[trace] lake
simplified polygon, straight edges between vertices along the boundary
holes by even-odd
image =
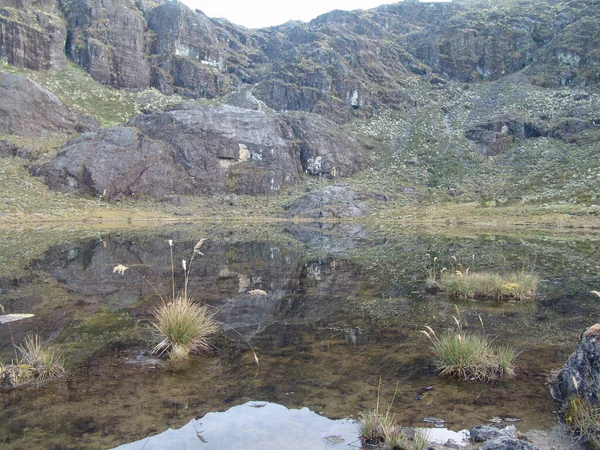
[[[599,235],[553,230],[506,230],[430,229],[389,224],[366,227],[355,224],[310,223],[248,224],[191,223],[144,229],[81,229],[48,228],[6,232],[0,239],[0,302],[8,313],[34,313],[35,317],[0,326],[0,354],[5,364],[14,359],[13,343],[22,343],[27,334],[37,332],[64,351],[69,371],[58,379],[1,392],[0,439],[3,448],[101,449],[114,448],[235,448],[235,443],[252,442],[259,448],[361,448],[353,421],[362,410],[390,404],[399,423],[425,427],[425,417],[441,418],[448,429],[457,431],[495,419],[519,419],[518,430],[549,429],[556,423],[556,405],[549,393],[546,379],[566,362],[584,328],[598,321],[600,306],[591,291],[600,289]],[[151,286],[134,272],[112,273],[118,263],[133,267],[166,297],[172,294],[172,270],[169,240],[173,241],[176,290],[184,288],[181,259],[189,260],[197,240],[207,238],[191,265],[188,291],[192,297],[211,305],[223,330],[212,339],[213,349],[176,366],[149,354],[158,339],[151,326],[152,310],[161,302]],[[420,330],[429,325],[439,333],[453,329],[457,308],[469,329],[519,349],[516,378],[494,383],[467,382],[437,377],[432,365],[430,343]],[[432,260],[426,254],[436,257],[440,269],[455,258],[471,270],[513,271],[530,269],[541,277],[538,295],[534,301],[514,302],[459,300],[425,290],[425,279]],[[267,296],[248,295],[253,288],[265,291]],[[287,427],[273,425],[284,416]]]

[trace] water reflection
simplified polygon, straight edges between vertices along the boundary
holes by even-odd
[[[562,365],[574,347],[579,333],[599,316],[598,304],[589,291],[600,287],[597,263],[598,241],[595,237],[573,238],[479,236],[449,237],[411,231],[367,230],[361,227],[301,224],[255,234],[244,231],[184,229],[173,232],[126,234],[110,233],[51,246],[29,263],[19,279],[0,276],[0,303],[11,313],[34,313],[36,317],[11,324],[12,335],[18,343],[32,330],[52,339],[68,353],[72,375],[43,385],[0,394],[4,408],[0,408],[0,443],[8,448],[61,448],[113,447],[188,425],[191,418],[243,406],[255,415],[260,411],[243,405],[256,398],[283,405],[292,412],[306,408],[330,418],[347,418],[376,405],[378,381],[382,380],[381,401],[389,401],[399,382],[394,412],[401,424],[422,425],[424,416],[441,416],[454,431],[479,424],[495,416],[519,417],[521,430],[552,427],[554,405],[544,384],[549,371]],[[532,266],[542,279],[540,299],[529,303],[458,302],[462,314],[471,327],[478,327],[481,315],[487,334],[522,351],[516,380],[490,385],[459,382],[437,378],[429,361],[429,344],[418,332],[427,324],[439,331],[451,327],[455,301],[424,292],[425,252],[437,255],[441,263],[454,254],[466,258],[478,269],[513,270]],[[214,339],[214,353],[196,357],[188,367],[167,367],[144,354],[155,342],[149,325],[150,313],[159,300],[150,286],[130,271],[121,277],[111,271],[119,263],[137,268],[161,293],[171,293],[171,261],[167,240],[173,239],[175,260],[188,259],[194,245],[201,236],[208,239],[192,266],[189,290],[193,296],[212,305],[226,330]],[[12,357],[11,336],[4,325],[0,327],[0,351],[5,362]],[[255,297],[248,294],[251,289],[263,289],[268,296]],[[248,343],[259,353],[260,369],[255,364]],[[183,285],[182,272],[176,270],[175,282],[179,290]]]
[[[160,449],[202,449],[209,450],[243,448],[248,450],[313,449],[311,450],[346,449],[351,445],[360,448],[355,424],[350,420],[332,420],[314,413],[307,408],[297,409],[289,409],[281,405],[265,402],[249,402],[242,405],[236,406],[224,412],[209,413],[200,419],[191,421],[178,430],[168,430],[158,435],[132,443],[119,446],[117,450]]]

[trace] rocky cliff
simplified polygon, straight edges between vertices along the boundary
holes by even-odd
[[[191,98],[212,98],[233,92],[245,85],[256,85],[255,95],[274,109],[311,111],[346,120],[354,114],[369,115],[379,106],[395,107],[411,98],[403,81],[410,73],[443,77],[462,82],[497,79],[520,70],[533,63],[545,69],[538,83],[590,85],[599,82],[598,2],[594,0],[572,2],[552,0],[488,2],[460,1],[449,3],[424,3],[406,1],[366,11],[332,11],[308,23],[294,22],[261,30],[250,30],[219,19],[212,19],[177,2],[146,2],[130,0],[65,0],[55,1],[9,0],[0,11],[0,55],[12,64],[36,69],[60,67],[66,63],[65,55],[87,70],[97,81],[120,88],[142,88],[153,86],[166,93],[178,93]]]
[[[442,187],[453,196],[467,189],[481,192],[481,180],[464,178],[476,168],[495,174],[497,184],[507,186],[520,176],[518,154],[529,153],[540,143],[564,154],[563,144],[574,144],[591,171],[594,138],[600,125],[598,86],[600,79],[600,2],[596,0],[475,1],[464,0],[447,3],[422,3],[410,0],[365,11],[332,11],[306,23],[294,22],[255,31],[191,10],[178,1],[148,0],[5,0],[0,8],[0,57],[12,67],[59,70],[71,59],[97,82],[129,94],[151,87],[168,96],[177,95],[190,101],[171,108],[149,108],[120,128],[99,131],[66,144],[52,161],[41,161],[33,172],[44,175],[51,187],[118,197],[140,192],[156,198],[174,193],[200,195],[227,192],[254,194],[281,190],[282,186],[298,184],[304,176],[344,177],[355,174],[375,159],[380,165],[377,177],[396,184],[400,178],[432,188]],[[48,125],[25,113],[20,118],[12,114],[10,130],[6,124],[0,135],[39,134]],[[73,117],[74,111],[64,106],[53,107],[77,133],[94,128]],[[502,174],[477,156],[504,158],[500,165],[512,169]],[[16,154],[14,140],[7,139],[6,152]],[[49,109],[44,105],[17,110]],[[93,106],[84,105],[85,111],[94,115]]]

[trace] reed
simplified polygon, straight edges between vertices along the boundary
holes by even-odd
[[[414,430],[414,434],[411,438],[405,428],[401,427],[396,423],[395,418],[391,411],[398,389],[398,383],[393,396],[385,411],[380,411],[380,398],[381,378],[378,387],[377,401],[375,409],[360,412],[358,416],[358,429],[361,442],[364,447],[385,449],[386,450],[426,450],[429,446],[429,438],[427,433],[424,433],[419,430]]]

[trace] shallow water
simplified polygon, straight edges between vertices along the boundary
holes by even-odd
[[[16,343],[35,330],[67,352],[70,374],[60,379],[1,393],[0,442],[6,448],[113,448],[127,443],[144,442],[148,436],[174,436],[165,430],[188,429],[209,414],[255,403],[276,404],[288,411],[309,411],[324,419],[353,419],[359,411],[375,407],[380,379],[380,402],[387,406],[397,389],[392,409],[401,424],[423,426],[425,416],[441,417],[449,428],[457,432],[496,417],[519,418],[518,430],[549,429],[555,422],[554,405],[545,383],[550,371],[562,366],[577,343],[579,333],[598,319],[600,308],[589,291],[600,287],[597,236],[524,235],[480,234],[461,237],[446,229],[443,234],[411,229],[368,229],[355,225],[257,225],[241,229],[189,226],[170,230],[117,232],[109,230],[80,238],[74,233],[64,243],[53,237],[48,245],[19,249],[19,233],[10,236],[10,252],[0,252],[0,261],[17,261],[0,274],[0,302],[8,313],[35,313],[36,317],[10,324]],[[428,294],[424,288],[429,252],[443,266],[454,255],[472,270],[534,270],[542,278],[538,300],[523,303],[457,302],[462,316],[471,327],[480,331],[480,315],[487,335],[521,350],[516,379],[493,384],[468,383],[436,377],[429,360],[429,343],[419,331],[428,325],[439,331],[452,327],[456,302],[444,296]],[[111,269],[120,263],[134,267],[166,295],[171,294],[171,266],[168,240],[173,239],[175,260],[189,259],[196,241],[203,237],[208,239],[192,264],[189,291],[195,297],[213,305],[225,330],[213,340],[214,350],[176,368],[147,356],[156,340],[148,323],[158,298],[151,288],[135,273],[114,274]],[[13,352],[8,326],[0,326],[2,360],[9,361]],[[287,439],[286,448],[318,448],[292,434],[268,438]],[[264,289],[266,298],[246,294],[251,289]],[[267,431],[262,425],[252,424],[253,435]],[[180,272],[175,279],[178,290],[184,283]],[[216,448],[236,448],[224,440]],[[259,356],[258,368],[248,342]],[[246,407],[255,416],[263,409]],[[316,433],[321,446],[326,435]]]

